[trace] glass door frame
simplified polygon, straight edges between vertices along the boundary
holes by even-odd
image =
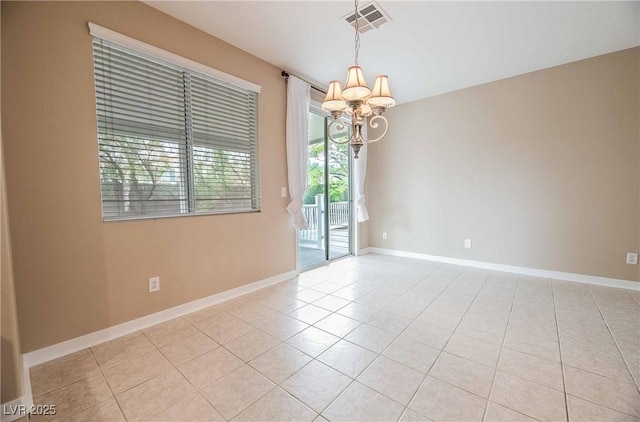
[[[331,258],[330,244],[331,240],[329,220],[330,198],[329,184],[330,180],[329,165],[329,153],[330,141],[328,135],[328,124],[331,117],[330,114],[322,110],[320,104],[312,100],[310,104],[309,114],[313,113],[324,119],[324,188],[324,193],[325,211],[323,217],[323,224],[325,232],[324,241],[324,253],[325,259],[316,263],[302,267],[300,257],[300,231],[296,229],[296,266],[298,273],[320,267],[328,264],[336,260],[355,255],[354,251],[355,247],[355,235],[356,231],[354,227],[355,221],[355,215],[353,197],[353,164],[352,149],[350,145],[347,145],[348,169],[348,202],[349,206],[348,227],[348,253],[335,258]],[[350,119],[344,118],[345,125],[350,125]]]

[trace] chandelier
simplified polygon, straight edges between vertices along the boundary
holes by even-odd
[[[372,143],[381,140],[388,132],[388,121],[382,114],[386,109],[395,106],[395,101],[390,92],[387,75],[378,75],[375,80],[373,90],[369,89],[363,75],[362,69],[358,64],[358,59],[360,47],[358,0],[355,0],[355,64],[348,69],[347,77],[343,90],[339,81],[335,80],[330,82],[325,99],[322,104],[322,109],[330,113],[331,117],[327,130],[328,136],[331,141],[338,144],[348,143],[352,146],[356,160],[360,149],[365,143]],[[346,140],[335,140],[331,134],[331,129],[335,125],[337,130],[343,130],[346,122],[341,118],[345,111],[351,118],[351,136]],[[367,124],[374,129],[379,128],[379,121],[384,122],[384,131],[380,136],[374,139],[366,139],[362,132],[363,126]]]

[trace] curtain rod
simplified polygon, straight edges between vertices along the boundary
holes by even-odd
[[[300,79],[309,84],[311,88],[312,88],[324,94],[328,93],[326,91],[315,86],[311,83],[303,79],[298,77]],[[285,83],[287,82],[290,75],[289,73],[283,70],[281,73],[281,76],[285,79]]]

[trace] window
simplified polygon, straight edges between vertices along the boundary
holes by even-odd
[[[259,211],[259,186],[257,144],[257,93],[136,51],[94,36],[93,51],[96,91],[100,176],[103,219],[110,220],[197,214]]]

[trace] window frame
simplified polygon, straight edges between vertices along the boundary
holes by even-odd
[[[255,94],[253,107],[247,109],[248,113],[252,115],[252,122],[254,127],[253,144],[247,161],[250,170],[251,186],[250,208],[237,208],[201,211],[197,211],[197,202],[196,177],[193,167],[195,159],[194,148],[200,143],[194,141],[193,137],[187,134],[178,143],[180,166],[186,165],[190,168],[184,173],[184,180],[180,183],[187,189],[187,195],[175,200],[180,203],[177,210],[159,214],[147,214],[105,217],[102,174],[102,164],[100,156],[102,134],[97,131],[100,196],[102,221],[107,222],[184,217],[213,215],[257,213],[261,212],[261,184],[259,140],[259,100],[260,86],[174,54],[91,23],[89,23],[90,32],[93,38],[107,42],[144,59],[164,65],[178,66],[184,73],[185,77],[190,78],[194,76],[222,85],[231,85],[235,88],[245,91],[250,95]],[[99,128],[99,113],[96,92],[96,110],[97,128]],[[94,82],[97,88],[95,69],[94,62]],[[113,132],[112,136],[127,136]],[[185,105],[188,98],[185,94]],[[212,144],[212,152],[216,144]],[[191,114],[186,120],[191,119]],[[182,202],[186,202],[186,208]],[[168,140],[163,142],[173,142]]]

